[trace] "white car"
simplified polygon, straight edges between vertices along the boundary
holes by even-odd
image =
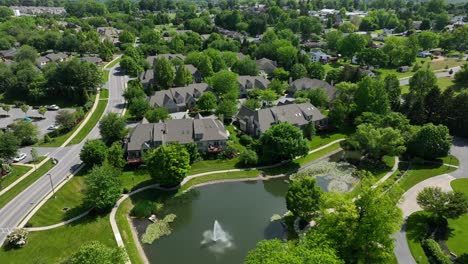
[[[52,111],[56,111],[60,109],[60,107],[54,104],[52,105],[47,106],[47,110]]]
[[[60,127],[57,125],[51,125],[46,129],[51,130],[56,130]]]
[[[23,153],[21,153],[13,159],[14,162],[18,162],[24,160],[27,156],[27,154]]]

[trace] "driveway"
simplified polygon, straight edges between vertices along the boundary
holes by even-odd
[[[25,118],[26,116],[33,117],[43,117],[37,111],[37,109],[30,108],[26,115],[22,112],[20,108],[12,108],[8,113],[11,117],[4,118],[0,118],[0,128],[4,128],[8,125],[12,123],[16,120]],[[45,118],[44,120],[36,121],[32,121],[38,128],[39,133],[39,137],[43,137],[47,133],[51,131],[47,129],[50,125],[55,125],[55,118],[58,112],[59,111],[47,111],[44,116]],[[4,110],[0,108],[0,114],[7,114]],[[76,111],[74,109],[64,108],[64,109],[72,112]]]

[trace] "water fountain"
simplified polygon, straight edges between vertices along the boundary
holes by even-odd
[[[221,226],[217,220],[215,220],[213,225],[213,229],[204,231],[203,235],[203,239],[201,243],[202,247],[208,248],[210,250],[216,253],[222,253],[227,249],[233,247],[232,238],[229,233],[223,230]]]

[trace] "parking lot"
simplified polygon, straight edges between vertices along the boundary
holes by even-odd
[[[6,128],[10,124],[19,119],[23,119],[26,117],[43,117],[38,113],[37,109],[30,108],[26,115],[20,108],[12,108],[8,113],[9,117],[5,118],[0,118],[0,128]],[[46,118],[42,120],[32,120],[33,124],[37,125],[39,133],[39,137],[43,136],[47,133],[51,131],[47,129],[50,125],[55,125],[55,118],[58,112],[59,111],[47,111],[44,116]],[[0,114],[8,114],[4,110],[0,108]],[[74,113],[74,109],[70,109],[66,108],[65,110],[68,110]]]

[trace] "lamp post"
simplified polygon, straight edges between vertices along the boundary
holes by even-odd
[[[52,180],[51,175],[50,173],[46,174],[50,177],[49,178],[51,186],[52,192],[54,196],[55,199],[55,192]]]

